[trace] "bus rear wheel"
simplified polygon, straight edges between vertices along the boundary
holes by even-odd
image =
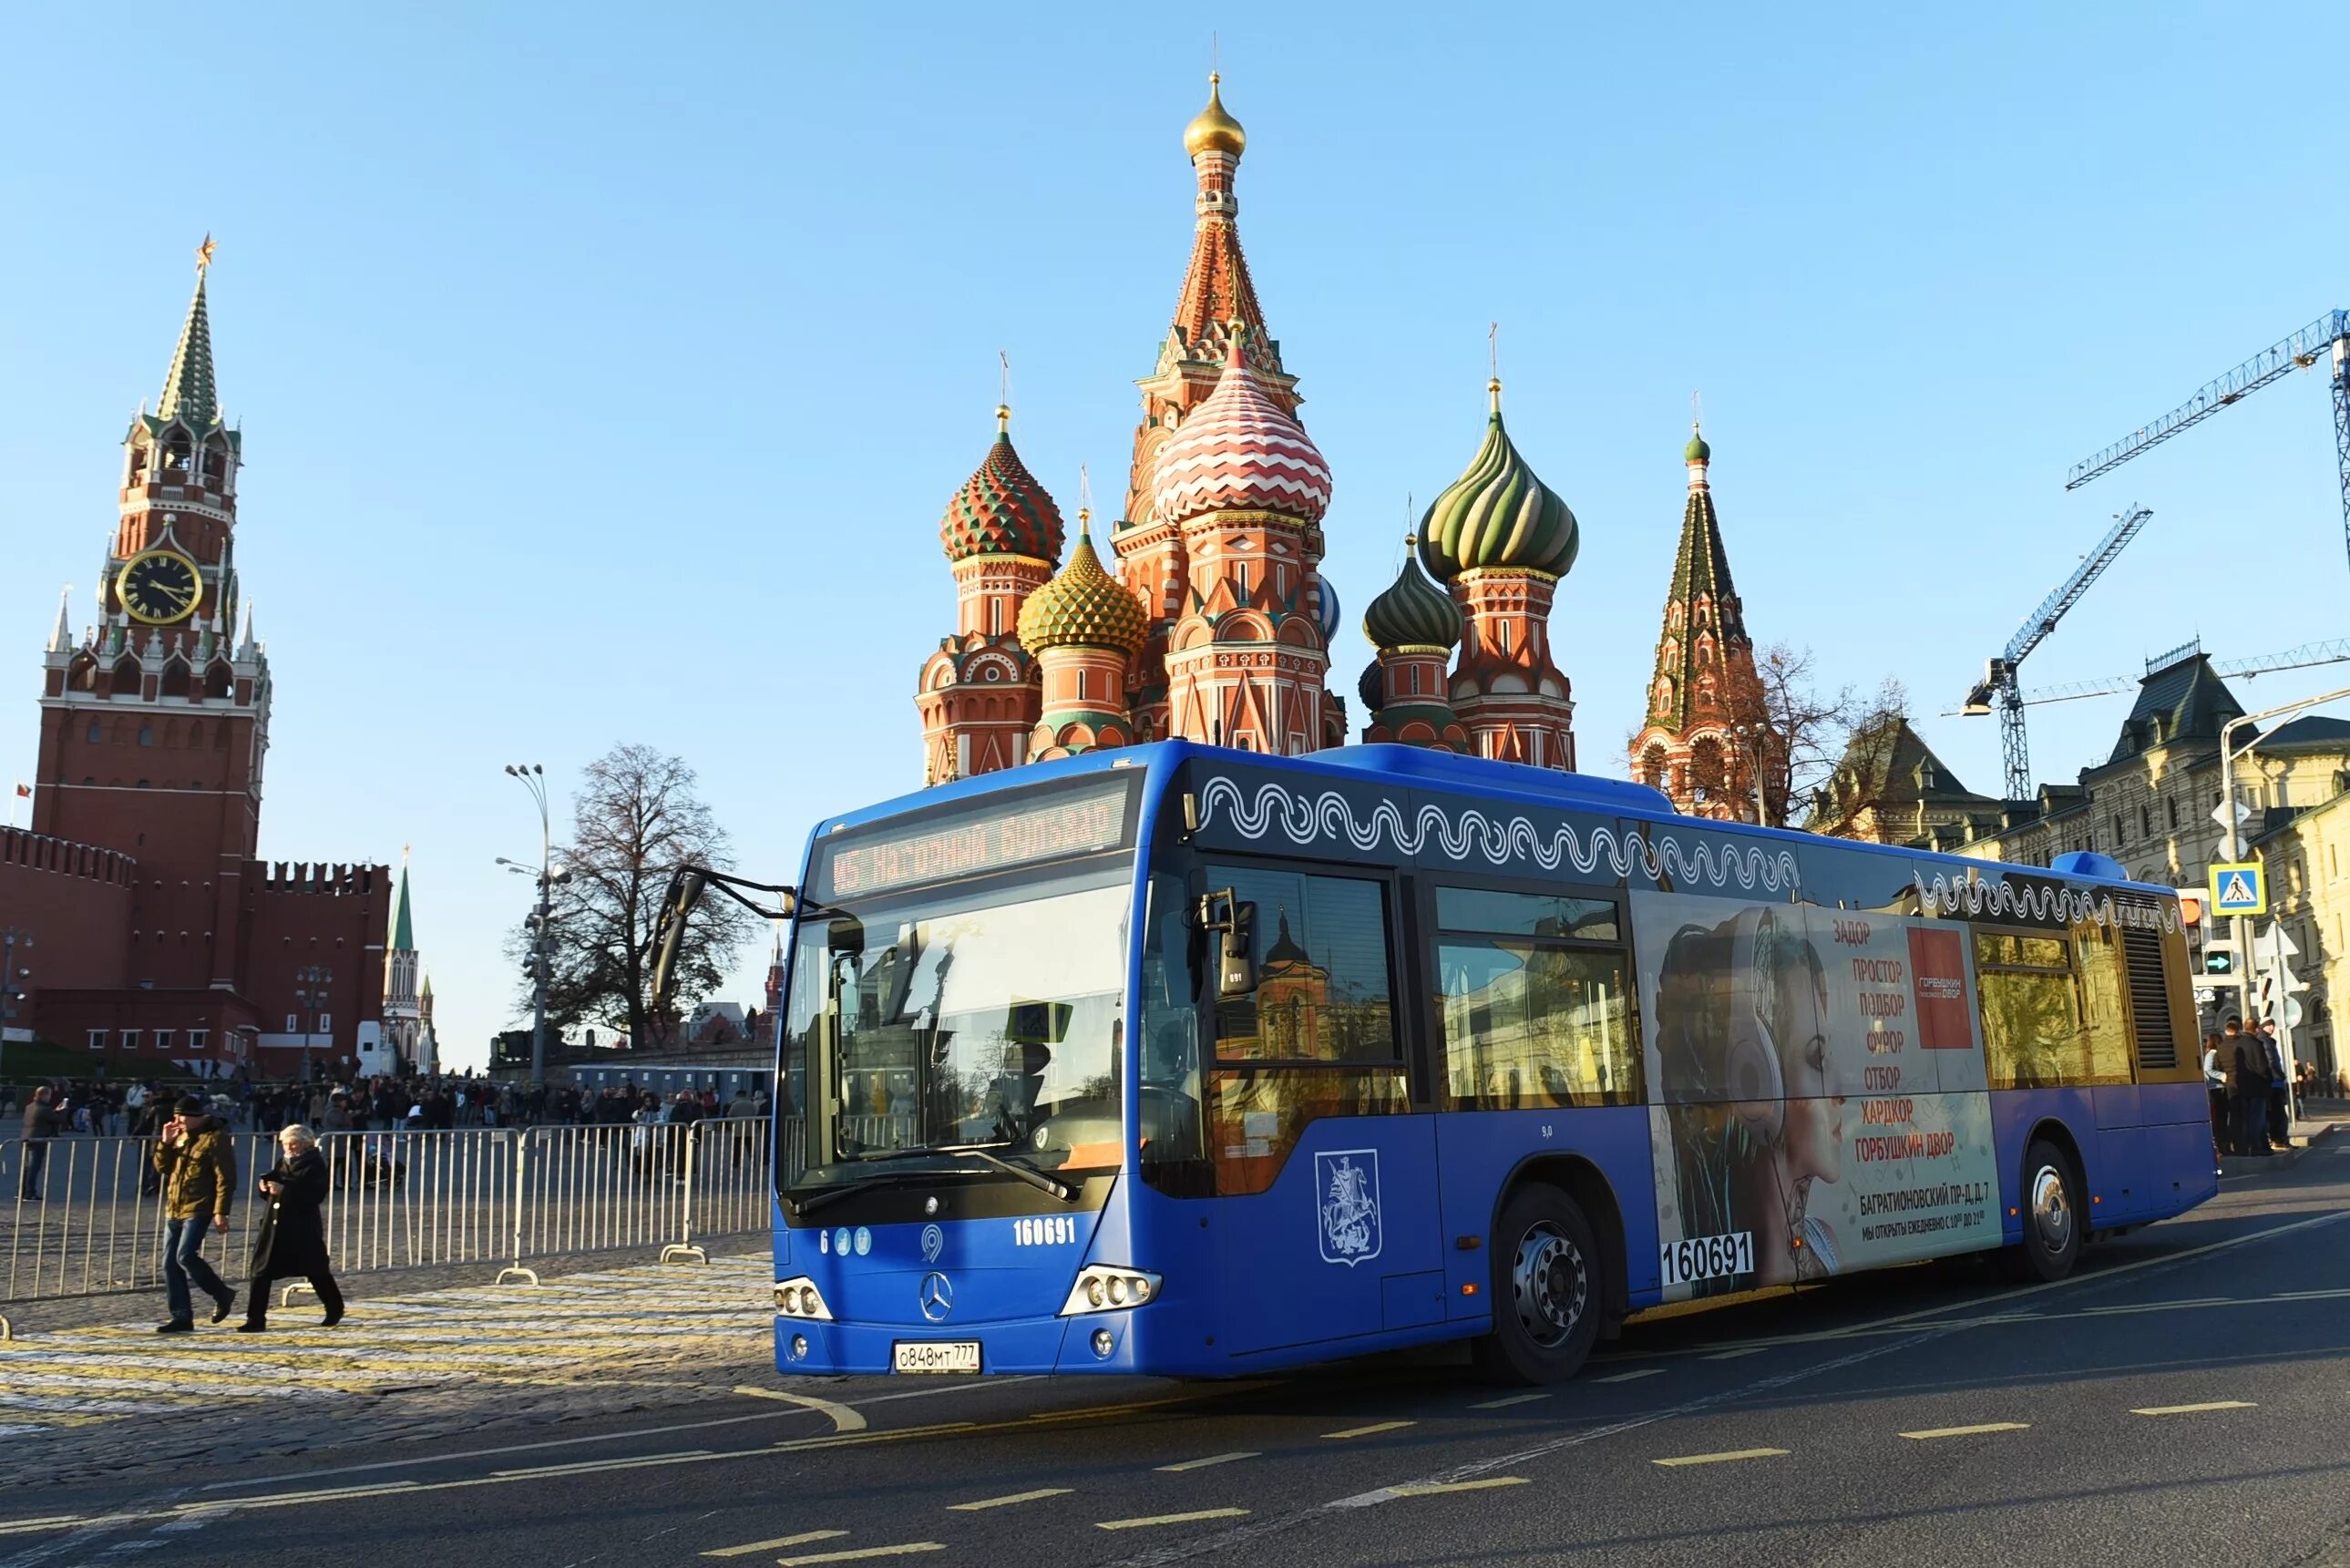
[[[1604,1295],[1601,1257],[1591,1226],[1575,1202],[1557,1188],[1537,1183],[1521,1187],[1505,1201],[1491,1241],[1491,1294],[1494,1330],[1473,1345],[1477,1370],[1491,1380],[1513,1383],[1553,1384],[1569,1380],[1582,1366],[1596,1339]]]
[[[2072,1272],[2083,1247],[2085,1216],[2078,1199],[2078,1182],[2071,1161],[2058,1146],[2042,1137],[2030,1143],[2022,1168],[2022,1241],[2006,1252],[2010,1272],[2020,1280],[2051,1282],[2065,1278]]]

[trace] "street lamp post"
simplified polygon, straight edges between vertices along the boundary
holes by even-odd
[[[332,970],[311,964],[296,971],[296,987],[294,993],[303,1012],[303,1060],[302,1081],[306,1093],[314,1077],[312,1038],[318,1017],[328,1004],[332,979]]]
[[[2227,859],[2232,863],[2241,857],[2240,820],[2235,781],[2235,763],[2241,752],[2232,740],[2237,730],[2258,722],[2293,714],[2324,703],[2350,698],[2350,686],[2232,719],[2223,725],[2221,734],[2224,798],[2222,812]],[[2250,1014],[2252,992],[2249,962],[2251,956],[2247,916],[2231,916],[2231,933],[2239,964],[2240,1012]],[[2295,1066],[2292,1028],[2280,1007],[2281,1063],[2285,1071],[2288,1105],[2298,1114],[2293,1080]],[[2289,997],[2280,975],[2280,992]],[[2278,966],[2282,970],[2284,961],[2280,952]]]
[[[542,826],[542,852],[537,878],[537,898],[533,940],[534,1014],[530,1084],[535,1087],[544,1086],[546,1079],[545,1059],[551,875],[551,831],[543,768],[541,764],[507,764],[504,772],[521,781],[533,798]]]

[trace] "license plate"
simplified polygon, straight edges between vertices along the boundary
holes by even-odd
[[[902,1374],[977,1374],[981,1369],[981,1344],[975,1341],[894,1343],[894,1370]]]

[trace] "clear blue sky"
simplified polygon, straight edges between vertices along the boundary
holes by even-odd
[[[497,944],[528,892],[490,862],[528,853],[535,821],[501,763],[538,759],[561,780],[616,741],[648,742],[688,757],[753,871],[789,877],[811,821],[919,782],[914,673],[954,615],[935,521],[991,438],[998,348],[1011,353],[1020,450],[1073,514],[1080,462],[1115,506],[1145,374],[1175,299],[1192,220],[1180,130],[1201,103],[1211,27],[1248,148],[1241,223],[1266,311],[1336,479],[1327,568],[1353,618],[1393,570],[1407,512],[1461,472],[1480,439],[1487,321],[1499,319],[1511,425],[1523,452],[1582,518],[1584,550],[1554,618],[1587,769],[1617,773],[1638,713],[1680,512],[1689,392],[1701,387],[1728,546],[1755,637],[1812,646],[1830,683],[1901,677],[1924,715],[1943,711],[2126,502],[2153,506],[2150,529],[2027,668],[2027,685],[2116,673],[2198,632],[2217,653],[2251,654],[2342,633],[2345,568],[2323,372],[2295,378],[2081,493],[2060,490],[2064,467],[2346,297],[2338,119],[2322,82],[2331,5],[1795,10],[1743,6],[1307,9],[866,6],[216,8],[141,30],[97,7],[36,7],[15,19],[0,121],[1,658],[16,659],[16,708],[0,707],[0,773],[31,776],[37,663],[62,583],[87,621],[127,415],[159,389],[203,233],[219,236],[213,316],[223,398],[247,431],[240,557],[278,680],[262,849],[273,859],[391,859],[414,844],[419,927],[454,1059],[475,1060],[517,1010]],[[2126,699],[2034,711],[2041,776],[2103,759]],[[1969,785],[1998,788],[1990,722],[1927,719],[1926,734]],[[2272,701],[2337,683],[2341,670],[2271,677],[2245,695]],[[1350,628],[1335,657],[1347,691],[1368,651]]]

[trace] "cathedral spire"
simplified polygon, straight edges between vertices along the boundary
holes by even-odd
[[[215,245],[209,234],[197,250],[197,281],[192,302],[176,347],[158,409],[158,419],[166,421],[178,418],[201,433],[220,424],[208,317],[206,281]]]
[[[66,652],[71,649],[72,642],[68,616],[69,602],[71,590],[69,586],[61,591],[60,602],[56,623],[47,650],[52,653]]]

